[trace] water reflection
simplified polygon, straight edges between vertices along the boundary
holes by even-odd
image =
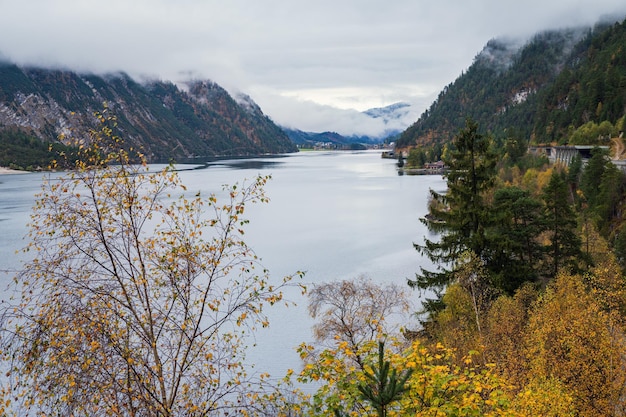
[[[259,157],[243,157],[239,158],[227,157],[196,158],[177,161],[175,165],[177,171],[186,171],[201,170],[209,168],[225,168],[239,170],[259,170],[279,168],[285,163],[279,159],[290,157],[289,153],[284,155],[275,155]],[[151,164],[154,166],[164,164]]]
[[[191,197],[200,192],[203,197],[220,192],[223,184],[241,183],[260,174],[270,174],[273,178],[264,189],[271,202],[246,207],[246,217],[252,221],[246,228],[245,240],[260,258],[263,266],[269,270],[273,285],[282,282],[282,277],[300,270],[307,271],[303,283],[307,284],[366,276],[379,283],[393,282],[402,285],[422,267],[432,269],[413,247],[413,243],[421,244],[428,232],[418,219],[426,214],[430,190],[445,191],[445,182],[440,175],[399,176],[395,161],[382,159],[379,153],[369,152],[303,152],[292,155],[246,159],[231,158],[181,161],[175,166]],[[307,299],[296,289],[285,296],[299,305],[287,308],[279,304],[267,310],[271,325],[254,335],[256,347],[249,352],[249,361],[258,364],[258,368],[278,377],[283,376],[288,368],[299,368],[300,360],[295,349],[300,343],[311,340],[311,321],[307,309]],[[24,258],[24,253],[17,257],[14,252],[23,246],[35,193],[40,190],[42,174],[27,174],[19,176],[3,176],[0,185],[0,220],[0,268],[0,285],[6,286]],[[150,165],[150,171],[155,172],[166,165]],[[415,293],[414,297],[417,304],[419,295]]]
[[[214,164],[209,164],[209,166],[219,165],[225,167],[232,169],[246,169],[261,170],[271,168],[279,168],[285,163],[280,161],[274,161],[255,159],[248,159],[246,160],[233,160],[225,162]]]

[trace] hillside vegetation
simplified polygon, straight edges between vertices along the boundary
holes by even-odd
[[[449,142],[464,125],[468,116],[498,138],[504,137],[513,138],[536,144],[556,143],[561,144],[571,143],[572,135],[582,126],[599,125],[604,122],[610,124],[610,134],[622,129],[626,95],[626,21],[621,23],[597,25],[594,29],[574,29],[551,31],[538,34],[521,47],[511,42],[500,40],[491,40],[476,57],[473,63],[457,80],[445,87],[433,104],[399,138],[397,145],[402,148]],[[597,141],[597,136],[584,141]]]
[[[23,68],[7,63],[0,63],[0,138],[7,151],[0,154],[0,166],[22,167],[45,166],[51,155],[39,152],[40,148],[47,149],[49,144],[71,145],[75,140],[87,138],[98,123],[94,113],[102,111],[106,103],[107,111],[116,116],[118,133],[123,136],[128,145],[142,150],[151,161],[222,155],[250,155],[292,152],[297,150],[284,132],[268,118],[250,98],[242,95],[235,99],[217,84],[209,81],[191,81],[185,90],[170,82],[156,81],[140,84],[124,74],[104,76],[38,68]],[[19,147],[25,141],[33,142],[33,152]],[[20,152],[9,151],[19,148]]]
[[[270,325],[264,309],[284,301],[282,292],[300,272],[275,285],[244,240],[245,204],[268,202],[263,190],[267,177],[258,177],[252,184],[227,186],[219,204],[216,195],[170,199],[169,191],[187,189],[169,168],[149,176],[124,149],[103,156],[101,150],[119,143],[109,127],[117,117],[101,117],[101,133],[89,147],[79,148],[75,171],[46,185],[35,207],[28,249],[34,256],[14,281],[17,298],[0,309],[4,325],[0,340],[7,381],[0,389],[0,415],[132,415],[187,416],[203,415],[378,417],[431,416],[587,417],[626,416],[626,176],[603,147],[595,146],[585,164],[579,155],[568,163],[550,164],[545,156],[527,153],[527,142],[614,144],[614,159],[625,147],[619,136],[624,124],[624,66],[620,63],[626,23],[588,31],[563,31],[540,34],[520,50],[492,41],[471,66],[403,136],[405,146],[424,145],[415,160],[440,159],[445,163],[446,192],[431,191],[427,215],[421,219],[430,233],[416,237],[415,248],[431,261],[406,282],[425,298],[422,311],[414,313],[409,301],[416,296],[400,283],[376,285],[366,278],[315,283],[307,290],[310,316],[314,319],[313,340],[296,348],[304,365],[279,379],[246,366],[244,351],[254,329]],[[192,130],[202,130],[210,112],[190,111],[193,99],[176,101],[177,89],[162,84],[153,94]],[[183,96],[215,100],[216,91],[211,84],[198,84]],[[420,328],[409,328],[409,313],[420,319]]]

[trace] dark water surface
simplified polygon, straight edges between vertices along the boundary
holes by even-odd
[[[380,283],[395,282],[402,285],[422,266],[430,266],[413,248],[413,242],[420,242],[427,230],[418,220],[426,213],[429,189],[445,190],[445,182],[441,176],[398,176],[394,160],[380,158],[380,152],[363,152],[307,152],[281,157],[224,160],[212,162],[205,166],[181,166],[180,176],[192,196],[199,190],[204,195],[219,191],[222,185],[253,178],[258,174],[271,175],[272,179],[265,188],[271,203],[251,206],[246,213],[251,222],[246,229],[246,242],[253,248],[277,284],[285,275],[306,270],[305,284],[352,278],[364,275]],[[281,305],[270,309],[270,328],[258,331],[253,342],[258,345],[249,351],[249,360],[257,363],[257,371],[267,371],[277,378],[282,377],[288,368],[298,368],[300,362],[294,348],[302,342],[312,341],[306,299],[294,288],[286,294],[289,299],[298,303],[297,307],[286,308]],[[23,256],[14,253],[26,243],[24,239],[35,194],[39,191],[43,174],[0,175],[0,283],[4,289],[13,274],[1,271],[18,269]],[[419,306],[419,293],[414,293],[415,306]]]

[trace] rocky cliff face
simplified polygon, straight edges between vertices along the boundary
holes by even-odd
[[[68,71],[18,67],[12,64],[0,63],[0,131],[18,131],[37,138],[43,142],[58,142],[67,143],[76,138],[86,138],[90,129],[98,127],[94,112],[102,111],[105,103],[118,120],[119,134],[125,141],[142,150],[152,160],[223,155],[248,155],[293,152],[296,148],[283,131],[271,121],[249,97],[243,96],[236,100],[217,84],[207,81],[192,81],[183,89],[169,82],[155,81],[142,85],[124,74],[101,76]]]

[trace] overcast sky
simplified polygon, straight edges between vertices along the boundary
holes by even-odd
[[[209,78],[232,92],[238,90],[251,96],[276,123],[310,131],[332,130],[341,133],[375,134],[383,128],[379,121],[366,121],[358,112],[403,101],[412,103],[412,113],[401,124],[413,122],[431,103],[444,86],[455,80],[490,39],[498,37],[527,37],[540,30],[596,23],[602,16],[626,13],[626,2],[621,0],[391,0],[96,0],[0,0],[0,55],[16,63],[68,67],[75,70],[99,72],[124,71],[136,78],[147,77],[180,82],[192,78]]]

